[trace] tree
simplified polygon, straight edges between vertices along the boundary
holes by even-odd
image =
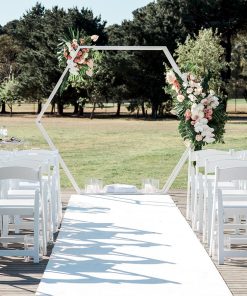
[[[247,20],[246,16],[247,6],[247,1],[245,0],[227,1],[229,0],[196,0],[198,1],[192,0],[188,1],[180,0],[181,20],[185,27],[188,33],[197,33],[202,28],[213,28],[214,32],[217,28],[219,33],[221,33],[221,44],[225,50],[225,60],[228,64],[226,70],[222,72],[222,78],[227,84],[231,76],[231,70],[230,65],[232,53],[232,38],[241,30],[247,27]]]
[[[0,101],[5,102],[8,106],[10,110],[10,116],[12,116],[12,108],[14,103],[16,102],[20,102],[20,97],[17,96],[17,92],[18,82],[13,78],[9,78],[11,79],[8,79],[4,82],[1,84],[0,91]]]
[[[10,36],[6,34],[2,34],[4,35],[0,35],[0,84],[7,81],[13,77],[15,77],[19,71],[19,70],[18,66],[16,62],[16,58],[18,54],[21,50],[21,48],[17,41]],[[5,102],[3,99],[2,104],[2,108],[1,113],[5,113],[6,111],[5,106]]]
[[[232,71],[232,75],[229,86],[229,91],[232,96],[233,97],[237,98],[238,97],[243,97],[247,98],[247,88],[246,84],[247,80],[247,43],[246,36],[247,32],[245,31],[240,31],[235,37],[233,40],[232,61],[231,65]]]
[[[71,28],[77,29],[81,32],[93,31],[92,34],[97,34],[101,35],[100,42],[105,42],[106,37],[103,31],[105,23],[101,23],[100,17],[94,17],[91,10],[82,8],[80,12],[77,8],[70,9],[66,11],[55,6],[51,10],[47,10],[40,4],[38,3],[30,10],[18,21],[18,26],[16,23],[6,26],[6,30],[12,34],[22,45],[24,49],[18,56],[18,63],[21,69],[18,77],[19,85],[19,91],[26,99],[39,102],[39,107],[38,112],[40,111],[42,100],[48,97],[61,75],[63,69],[59,69],[56,53],[59,38]],[[60,97],[56,95],[56,100],[59,101]]]
[[[109,43],[115,45],[146,45],[167,46],[172,53],[176,47],[176,41],[184,41],[184,34],[185,30],[181,21],[179,10],[179,1],[159,1],[148,4],[148,5],[138,9],[133,12],[133,21],[124,21],[121,26],[112,26],[107,29],[109,37]],[[150,103],[152,107],[152,116],[155,118],[162,113],[164,103],[168,98],[163,91],[164,81],[163,64],[166,60],[164,53],[156,51],[153,52],[136,52],[129,56],[129,64],[133,71],[129,71],[130,73],[127,79],[128,87],[133,99],[132,106],[136,106],[137,110],[140,108],[144,109],[144,102]]]
[[[184,44],[179,44],[178,48],[176,49],[177,61],[181,71],[184,72],[190,72],[196,76],[202,78],[210,76],[209,87],[215,90],[219,94],[222,87],[221,72],[226,68],[227,64],[224,59],[224,49],[221,45],[220,34],[214,33],[212,29],[203,29],[198,32],[198,35],[188,36]]]

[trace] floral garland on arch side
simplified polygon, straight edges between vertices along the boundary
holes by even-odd
[[[91,35],[93,36],[83,38],[79,38],[79,40],[75,39],[73,39],[70,43],[69,41],[65,41],[62,43],[63,47],[62,54],[60,51],[59,56],[59,60],[61,65],[63,62],[64,57],[66,61],[66,63],[70,66],[69,70],[69,73],[73,76],[79,76],[77,75],[83,76],[86,74],[87,76],[92,77],[93,73],[94,63],[94,52],[91,50],[87,48],[80,48],[78,52],[77,50],[79,46],[87,45],[91,45],[97,41],[99,37],[98,35]]]
[[[204,145],[219,142],[224,143],[223,139],[223,135],[225,131],[226,113],[224,107],[220,98],[216,96],[214,91],[208,89],[208,77],[203,80],[196,79],[193,75],[188,73],[183,75],[184,80],[171,70],[166,75],[166,80],[171,87],[167,90],[173,97],[175,110],[180,121],[179,126],[179,131],[184,141],[189,141],[195,150],[200,150]]]

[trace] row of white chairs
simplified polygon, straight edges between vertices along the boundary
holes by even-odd
[[[202,234],[203,242],[208,245],[210,255],[217,256],[220,264],[224,264],[224,259],[228,257],[238,257],[247,256],[247,252],[234,249],[233,246],[238,242],[247,243],[247,151],[233,151],[235,150],[224,151],[212,149],[197,151],[191,151],[189,159],[188,178],[187,207],[187,218],[191,220],[192,228]]]
[[[40,256],[46,255],[48,242],[53,241],[54,232],[57,232],[62,216],[62,209],[60,193],[59,155],[58,151],[42,150],[22,150],[13,152],[7,151],[0,151],[0,229],[1,233],[0,242],[3,246],[0,250],[0,256],[25,256],[25,258],[32,257],[35,263],[39,262]],[[13,248],[12,243],[21,243],[24,247],[21,249]]]

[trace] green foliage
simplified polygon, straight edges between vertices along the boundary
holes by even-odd
[[[220,88],[222,84],[221,76],[221,72],[226,68],[227,64],[224,60],[224,49],[221,45],[221,39],[219,34],[214,33],[212,29],[203,29],[199,31],[198,36],[188,36],[184,44],[180,44],[176,50],[177,62],[182,72],[189,72],[193,74],[198,77],[210,77],[208,83],[210,88],[214,89],[219,95],[220,91]]]
[[[19,70],[18,66],[16,62],[16,58],[18,54],[21,50],[21,48],[17,40],[16,40],[12,37],[6,34],[2,34],[4,35],[0,35],[0,82],[4,81],[9,78],[13,76],[17,76]]]
[[[17,92],[18,83],[14,78],[10,78],[2,83],[0,87],[0,102],[5,102],[9,107],[11,111],[12,109],[12,105],[17,102],[20,103],[21,99],[22,98],[18,97]]]

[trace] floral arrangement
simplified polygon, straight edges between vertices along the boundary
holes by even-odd
[[[195,150],[200,150],[206,144],[218,142],[223,142],[224,127],[226,120],[226,113],[223,105],[220,99],[216,96],[214,91],[208,89],[208,83],[209,77],[202,80],[200,80],[188,73],[183,75],[183,79],[171,70],[166,75],[166,80],[170,86],[170,90],[169,91],[172,95],[174,99],[175,110],[180,121],[179,126],[179,131],[182,137],[185,141],[189,140]]]
[[[81,48],[78,50],[79,46],[87,45],[91,45],[97,41],[99,37],[98,35],[93,35],[88,37],[82,38],[73,38],[71,42],[64,39],[62,41],[59,45],[60,49],[58,53],[58,57],[60,64],[64,64],[64,58],[66,62],[70,67],[69,71],[71,75],[75,76],[79,75],[82,76],[85,74],[90,77],[93,75],[94,61],[94,55],[93,51],[87,48]],[[77,36],[72,36],[75,37]]]

